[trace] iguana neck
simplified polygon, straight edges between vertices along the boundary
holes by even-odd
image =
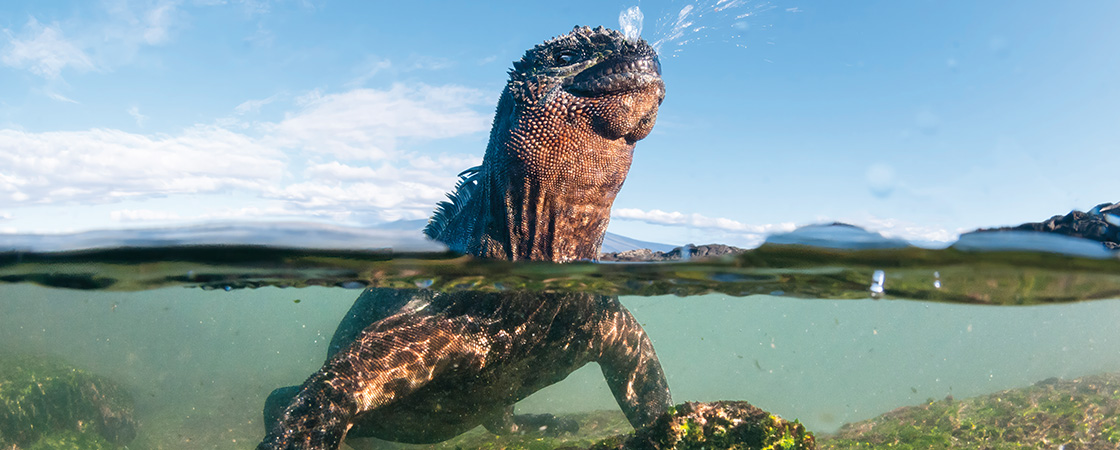
[[[610,209],[631,165],[634,143],[624,138],[610,140],[597,136],[588,126],[563,120],[564,116],[546,110],[541,101],[515,102],[507,91],[500,100],[485,159],[492,164],[483,164],[479,190],[472,199],[477,209],[461,216],[468,221],[472,236],[465,249],[469,253],[484,257],[512,260],[547,260],[552,261],[597,260],[610,217]],[[529,173],[524,171],[542,167],[559,168]]]
[[[466,171],[448,200],[440,203],[424,232],[431,238],[446,243],[451,250],[482,257],[515,260],[573,261],[597,259],[609,220],[610,209],[631,165],[634,144],[651,133],[665,90],[655,50],[643,40],[632,40],[615,31],[597,28],[578,27],[569,33],[532,48],[515,64],[499,102],[483,164]]]

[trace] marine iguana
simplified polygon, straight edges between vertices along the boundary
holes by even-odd
[[[577,28],[572,33],[553,39],[528,51],[510,73],[510,79],[499,101],[483,165],[467,170],[449,201],[440,204],[424,233],[449,245],[452,250],[489,258],[563,261],[597,259],[609,218],[610,208],[628,173],[635,143],[648,135],[653,128],[659,106],[665,95],[657,54],[644,40],[630,41],[614,30]]]
[[[267,434],[258,448],[337,448],[345,437],[369,437],[415,443],[439,442],[481,424],[496,434],[516,430],[518,419],[512,413],[513,403],[563,378],[588,362],[598,362],[621,408],[635,428],[648,424],[671,405],[668,387],[650,341],[638,323],[614,297],[575,293],[568,294],[402,291],[370,289],[358,299],[335,334],[326,364],[298,388],[274,390],[265,410]],[[665,92],[656,53],[644,40],[628,40],[619,32],[602,28],[576,27],[573,31],[532,48],[515,64],[499,102],[483,165],[466,171],[449,200],[440,204],[424,233],[457,251],[487,258],[558,261],[593,260],[598,256],[612,203],[629,169],[635,142],[649,135]],[[281,413],[270,409],[278,403],[287,404]]]

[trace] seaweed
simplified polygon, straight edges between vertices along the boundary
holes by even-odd
[[[980,449],[998,450],[1046,447],[1071,449],[1116,448],[1120,442],[1120,374],[1103,374],[1071,380],[1047,379],[1028,387],[960,400],[949,397],[942,400],[929,400],[923,405],[903,407],[869,420],[845,425],[834,434],[820,437],[820,448],[829,450],[868,449]]]
[[[130,442],[136,435],[136,423],[132,415],[132,398],[110,381],[53,359],[35,356],[0,353],[0,446],[7,448],[59,449],[78,448],[113,449]]]

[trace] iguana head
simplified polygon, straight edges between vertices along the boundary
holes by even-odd
[[[627,40],[620,32],[602,28],[576,27],[572,32],[531,48],[514,66],[498,106],[489,144],[481,166],[469,170],[449,202],[442,203],[425,231],[432,238],[445,242],[454,250],[481,256],[506,259],[567,261],[581,259],[597,259],[609,218],[610,207],[629,170],[635,142],[649,135],[665,92],[656,51],[643,40]]]
[[[507,87],[517,104],[545,108],[549,114],[560,115],[574,109],[582,113],[570,118],[587,122],[599,136],[611,140],[623,138],[632,143],[647,136],[655,121],[658,107],[664,97],[664,87],[659,60],[654,49],[643,40],[628,41],[620,32],[603,28],[576,27],[571,33],[552,39],[529,50],[520,61],[515,62]]]

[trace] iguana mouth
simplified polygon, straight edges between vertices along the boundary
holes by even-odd
[[[630,58],[618,57],[610,58],[584,70],[570,79],[570,83],[565,86],[566,90],[574,94],[586,96],[596,96],[640,89],[655,83],[661,83],[661,69],[659,60],[655,57]]]

